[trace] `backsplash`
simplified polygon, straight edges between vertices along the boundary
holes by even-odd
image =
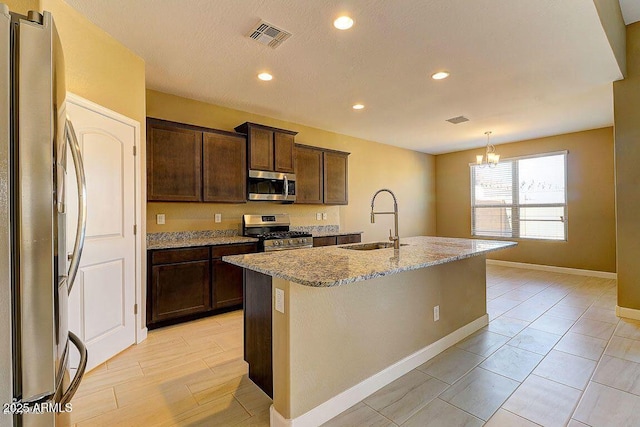
[[[147,220],[146,229],[148,233],[207,230],[235,230],[237,234],[241,234],[242,214],[274,214],[285,213],[289,214],[292,228],[297,229],[301,227],[332,227],[336,224],[341,224],[341,211],[342,207],[325,205],[291,205],[263,202],[250,202],[242,204],[237,204],[162,202],[148,202],[147,207]],[[166,223],[162,225],[156,224],[156,214],[164,214]],[[316,213],[326,213],[328,219],[316,220]],[[221,223],[215,223],[214,218],[217,213],[221,214]]]

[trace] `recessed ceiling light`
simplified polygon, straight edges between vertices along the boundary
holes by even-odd
[[[263,81],[269,81],[273,79],[273,77],[271,74],[264,72],[259,74],[258,73],[258,78]]]
[[[361,110],[365,108],[366,107],[362,104],[355,104],[351,107],[355,110]]]
[[[445,71],[440,71],[442,72],[437,72],[432,75],[432,79],[437,80],[445,79],[445,78],[449,77],[450,73]]]
[[[344,15],[346,16],[341,16],[334,20],[334,27],[341,30],[345,30],[349,29],[353,26],[354,20],[348,16]]]

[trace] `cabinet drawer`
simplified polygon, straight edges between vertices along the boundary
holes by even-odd
[[[359,234],[351,234],[349,235],[343,235],[337,236],[337,244],[339,245],[343,244],[356,243],[360,243],[361,241],[361,235]]]
[[[212,247],[212,258],[221,258],[222,256],[244,254],[257,252],[257,243],[249,243],[247,244],[240,244],[226,245],[216,246]]]
[[[190,261],[207,260],[209,259],[209,247],[197,247],[195,248],[172,249],[166,250],[159,250],[152,253],[151,261],[153,265],[162,264]]]
[[[323,246],[336,245],[337,241],[336,236],[329,236],[327,237],[314,237],[313,240],[313,246],[316,247]]]

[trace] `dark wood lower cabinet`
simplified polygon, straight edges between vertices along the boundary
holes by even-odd
[[[210,262],[207,260],[155,266],[152,269],[152,297],[153,305],[151,311],[152,315],[151,321],[156,322],[208,311],[211,307],[210,298]]]
[[[336,236],[328,236],[324,237],[314,237],[313,240],[313,246],[316,247],[335,245],[337,244]]]
[[[354,243],[360,243],[361,241],[361,234],[350,234],[348,235],[341,235],[337,236],[337,243],[338,245]]]
[[[349,235],[326,236],[313,238],[313,246],[315,247],[335,245],[339,245],[353,243],[357,243],[361,242],[361,234],[347,234]]]
[[[221,260],[221,256],[257,252],[257,243],[173,249],[150,250],[148,257],[147,324],[151,329],[218,313],[231,308],[241,308],[243,301],[243,277],[242,268],[227,263]]]
[[[249,366],[249,378],[265,392],[269,397],[273,398],[272,324],[272,280],[271,276],[245,269],[244,274],[245,278],[244,301],[244,357]]]

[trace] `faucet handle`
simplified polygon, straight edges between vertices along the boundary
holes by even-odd
[[[390,241],[394,241],[395,239],[392,234],[392,232],[390,228],[389,230],[389,239]]]

